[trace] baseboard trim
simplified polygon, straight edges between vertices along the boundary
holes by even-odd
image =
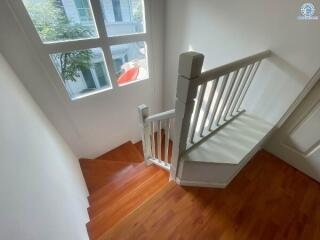
[[[179,178],[176,178],[176,183],[183,186],[201,187],[218,188],[223,188],[227,187],[228,183],[215,183],[209,182],[197,181],[183,180]]]

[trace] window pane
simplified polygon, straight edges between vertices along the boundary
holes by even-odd
[[[80,50],[76,51],[51,54],[50,53],[50,57],[56,68],[60,76],[63,81],[65,87],[68,92],[71,99],[76,98],[84,94],[104,89],[112,88],[106,67],[103,54],[101,48],[95,48],[93,49]]]
[[[22,0],[43,43],[46,43],[73,40],[96,38],[98,36],[90,5],[88,0]]]
[[[145,32],[144,2],[144,0],[100,0],[102,9],[103,10],[104,20],[108,36],[115,36],[132,34],[137,33],[141,33]]]
[[[111,46],[111,50],[113,62],[113,66],[117,76],[117,84],[122,85],[134,81],[141,80],[149,78],[147,58],[147,50],[145,42],[136,42],[132,43]]]
[[[115,22],[120,22],[124,21],[122,19],[122,11],[120,3],[120,0],[112,0],[112,3],[114,15]]]

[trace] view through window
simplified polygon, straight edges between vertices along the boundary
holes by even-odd
[[[49,56],[67,91],[71,99],[76,99],[98,91],[112,89],[114,85],[122,86],[132,82],[149,78],[146,37],[144,0],[100,0],[97,8],[92,8],[89,0],[22,0],[25,7],[42,42],[42,47],[47,48],[50,44],[50,49]],[[83,49],[79,44],[86,40],[88,48]],[[104,24],[95,24],[100,22],[101,18]],[[109,39],[112,39],[112,45],[109,45]],[[96,26],[104,26],[103,30]],[[107,61],[106,59],[112,59],[112,62]],[[95,18],[95,15],[103,17]],[[95,39],[103,41],[91,41]]]

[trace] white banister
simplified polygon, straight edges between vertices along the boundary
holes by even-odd
[[[237,105],[239,101],[241,95],[249,77],[253,68],[253,64],[252,63],[249,67],[249,68],[243,81],[242,82],[242,83],[239,89],[238,90],[237,95],[231,109],[231,116],[234,112],[235,108]]]
[[[150,122],[150,124],[152,128],[151,136],[152,142],[152,147],[151,145],[152,149],[152,156],[155,160],[156,156],[156,152],[155,137],[156,130],[155,126],[156,122]]]
[[[238,75],[238,70],[234,72],[231,80],[230,81],[229,85],[226,91],[225,95],[221,104],[221,106],[219,112],[217,116],[217,125],[219,125],[220,121],[224,111],[225,111],[225,108],[231,92],[235,81]]]
[[[145,163],[157,165],[169,171],[171,179],[176,179],[180,159],[182,154],[214,134],[245,111],[241,110],[241,106],[253,80],[262,60],[270,56],[272,52],[268,50],[201,73],[201,71],[204,59],[204,55],[196,52],[189,52],[181,54],[179,58],[178,80],[177,85],[175,109],[149,116],[148,109],[144,104],[138,107],[141,128]],[[173,142],[170,136],[171,132],[173,128]],[[172,155],[170,159],[170,148],[172,145]]]
[[[213,102],[213,98],[216,91],[218,85],[219,79],[217,79],[212,81],[212,84],[208,98],[207,104],[206,104],[202,121],[201,120],[200,131],[199,130],[201,138],[203,135],[204,128],[207,121],[207,118]]]
[[[172,179],[175,179],[177,171],[178,165],[178,161],[181,154],[186,151],[187,146],[187,142],[189,131],[192,113],[194,108],[194,100],[196,96],[197,92],[198,81],[201,74],[201,71],[204,59],[204,55],[194,52],[188,52],[180,55],[179,59],[178,80],[176,96],[176,105],[175,103],[176,114],[174,134],[174,139],[171,168],[171,172],[170,174]]]
[[[157,134],[157,159],[161,159],[161,141],[162,143],[161,139],[162,140],[161,122],[160,120],[158,121],[157,122],[158,129]]]
[[[268,50],[242,59],[221,66],[204,72],[202,73],[200,78],[198,82],[199,85],[210,80],[216,79],[217,77],[222,76],[228,73],[230,73],[236,70],[249,65],[252,64],[257,63],[255,62],[260,61],[263,59],[270,57],[272,51]]]
[[[198,100],[196,104],[195,109],[194,115],[191,127],[191,132],[190,141],[193,142],[194,134],[195,136],[196,127],[198,123],[199,117],[200,112],[203,101],[204,96],[207,84],[208,83],[205,83],[200,86],[200,87]]]
[[[144,160],[147,165],[154,164],[170,172],[170,167],[171,165],[169,157],[169,143],[170,145],[169,131],[171,124],[175,117],[175,110],[171,110],[166,112],[149,116],[148,107],[144,105],[138,106],[139,119],[142,131],[142,140],[143,144]],[[162,152],[165,154],[162,156]],[[164,141],[161,140],[164,139]]]
[[[239,112],[240,107],[249,88],[256,73],[261,63],[261,60],[255,64],[254,70],[250,77],[249,82],[248,80],[248,85],[247,83],[244,91],[236,108],[237,110],[235,111]]]
[[[149,110],[147,106],[145,105],[141,105],[138,107],[139,119],[140,125],[142,132],[142,141],[144,157],[145,162],[147,165],[147,159],[151,158],[152,157],[151,146],[150,137],[151,129],[150,124],[145,124],[145,120],[148,116],[149,114]]]
[[[226,122],[228,119],[227,119],[230,114],[230,112],[231,106],[235,99],[236,94],[242,80],[247,69],[247,65],[246,67],[242,68],[240,75],[237,81],[236,82],[232,93],[230,99],[226,108],[226,110],[223,117],[223,118]]]
[[[229,74],[226,74],[223,79],[218,94],[214,107],[213,111],[210,118],[209,125],[209,129],[212,129],[212,126],[218,110],[218,108],[220,104],[222,97],[223,94],[229,77]]]
[[[164,120],[170,118],[174,118],[175,116],[175,110],[173,110],[175,109],[164,112],[152,115],[153,116],[148,116],[145,120],[146,124],[147,123],[155,121]]]
[[[167,164],[169,161],[169,149],[170,133],[170,119],[166,119],[165,122],[165,131],[164,129],[165,135],[164,134],[165,140],[165,147],[164,152],[165,156],[164,159]]]
[[[186,148],[188,150],[208,137],[213,135],[220,129],[226,125],[245,111],[241,106],[262,60],[270,55],[271,51],[265,51],[254,55],[222,66],[202,73],[200,75],[195,83],[198,84],[199,91],[195,99],[196,103],[194,107],[192,102],[188,104],[193,108],[191,127],[189,132],[188,141]],[[207,96],[206,86],[211,82],[211,88]]]

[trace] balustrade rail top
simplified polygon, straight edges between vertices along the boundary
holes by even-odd
[[[156,114],[155,114],[146,118],[145,121],[145,123],[149,123],[149,122],[162,120],[174,118],[175,116],[175,109],[170,110],[165,112],[163,112]]]
[[[267,58],[271,55],[272,52],[270,50],[266,50],[257,54],[238,60],[221,66],[201,73],[201,75],[197,82],[199,85],[211,80],[213,80],[228,73],[230,73],[236,70],[261,60]]]

